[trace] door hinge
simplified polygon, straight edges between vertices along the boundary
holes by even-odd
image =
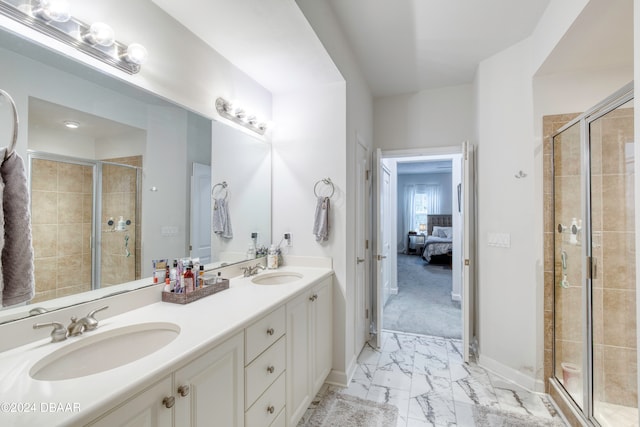
[[[369,309],[366,309],[365,312],[365,318],[368,319],[369,317]]]
[[[189,251],[192,251],[192,245],[189,245]]]
[[[465,259],[464,261],[464,265],[467,266],[471,265],[470,264],[470,260],[469,259]]]
[[[365,249],[368,250],[369,248],[369,241],[367,238],[365,241]]]
[[[365,173],[365,180],[369,180],[370,175],[370,171],[368,170],[366,170]]]

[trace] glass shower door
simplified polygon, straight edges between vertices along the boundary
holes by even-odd
[[[584,383],[582,369],[585,358],[584,351],[583,328],[585,316],[584,309],[584,282],[582,278],[583,266],[582,231],[583,183],[581,179],[582,148],[580,121],[564,130],[553,138],[554,221],[556,228],[554,243],[555,264],[554,289],[554,319],[555,327],[554,364],[555,376],[578,406],[582,408]]]
[[[591,245],[592,267],[591,272],[592,312],[593,416],[601,426],[638,426],[636,319],[634,175],[635,171],[634,146],[634,119],[633,100],[622,105],[593,120],[589,124],[591,199]]]

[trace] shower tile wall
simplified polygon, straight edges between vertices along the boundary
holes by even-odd
[[[115,165],[104,164],[102,177],[103,183],[102,248],[101,282],[103,287],[134,280],[140,277],[140,245],[136,244],[140,239],[140,230],[137,194],[136,170]],[[126,232],[108,232],[114,228],[107,225],[108,218],[113,218],[116,223],[120,216],[131,221]],[[108,159],[106,161],[135,166],[142,166],[142,156],[124,158]],[[124,240],[128,236],[128,242]]]
[[[579,113],[567,114],[547,116],[543,118],[544,145],[543,150],[544,176],[544,292],[544,369],[545,391],[550,392],[548,379],[552,377],[554,372],[553,359],[554,295],[554,235],[556,231],[554,220],[553,181],[552,134],[579,115]],[[575,163],[579,165],[579,161]]]
[[[91,261],[90,242],[92,215],[93,167],[38,159],[33,159],[31,185],[31,203],[36,292],[33,302],[37,302],[80,292],[91,290]]]
[[[614,110],[592,124],[591,131],[593,256],[596,260],[596,275],[593,281],[594,401],[636,408],[637,402],[637,381],[635,251],[635,230],[633,206],[634,195],[633,158],[629,159],[625,154],[633,151],[633,108]],[[554,369],[562,383],[561,362],[581,362],[581,348],[576,348],[576,343],[582,342],[579,319],[571,319],[571,310],[560,309],[556,314],[556,367],[553,363],[554,291],[561,307],[575,307],[574,314],[580,316],[581,297],[579,284],[557,292],[554,280],[554,260],[557,279],[561,281],[561,260],[554,258],[554,238],[559,238],[554,220],[552,145],[550,135],[580,114],[566,114],[543,117],[544,143],[544,328],[545,333],[544,352],[545,359],[544,372],[546,391],[550,391],[548,379],[554,376]],[[579,189],[579,152],[565,153],[560,189]],[[563,248],[568,254],[567,277],[581,276],[579,263],[570,262],[580,256],[580,246],[564,244]],[[563,208],[562,204],[578,202],[578,194],[573,202],[570,194],[561,198],[559,209]],[[577,156],[574,161],[566,162],[572,156]]]
[[[631,407],[637,407],[636,322],[635,245],[634,196],[634,166],[633,149],[634,133],[632,108],[618,108],[592,123],[590,130],[591,134],[592,200],[593,255],[596,260],[596,274],[593,281],[594,391],[594,401]]]

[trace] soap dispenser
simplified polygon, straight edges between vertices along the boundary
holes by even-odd
[[[278,252],[276,247],[273,243],[269,249],[267,255],[267,268],[270,269],[277,269],[278,267]]]

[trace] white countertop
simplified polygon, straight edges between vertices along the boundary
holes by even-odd
[[[333,274],[330,268],[287,266],[276,271],[293,271],[303,274],[302,280],[278,285],[255,285],[247,278],[237,277],[231,279],[229,289],[186,305],[166,303],[155,303],[101,321],[97,330],[57,343],[50,343],[50,337],[0,353],[0,425],[27,426],[79,425],[90,421],[130,396],[161,379],[212,347],[228,338],[264,315],[307,289],[313,284]],[[52,352],[90,336],[121,327],[148,322],[168,322],[177,324],[181,329],[177,338],[161,349],[134,362],[103,372],[70,380],[42,381],[31,379],[29,372],[35,363]],[[50,403],[55,405],[51,411]]]

